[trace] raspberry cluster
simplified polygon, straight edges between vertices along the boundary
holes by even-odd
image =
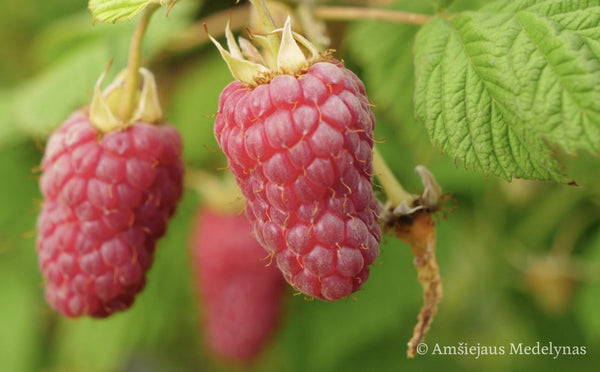
[[[144,286],[146,272],[152,263],[156,240],[162,236],[182,194],[183,165],[181,159],[181,139],[177,131],[168,124],[155,125],[141,122],[136,123],[123,130],[116,130],[100,136],[91,124],[86,112],[77,111],[49,138],[42,163],[41,189],[44,199],[37,223],[37,249],[40,268],[45,281],[45,294],[49,304],[64,315],[72,317],[84,315],[102,318],[132,305],[135,296]]]

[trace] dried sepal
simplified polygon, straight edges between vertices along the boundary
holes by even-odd
[[[293,72],[301,70],[303,66],[307,65],[307,60],[302,51],[296,42],[292,33],[290,17],[288,17],[283,27],[281,41],[277,58],[277,64],[276,68],[278,72]]]
[[[126,70],[121,71],[107,88],[102,91],[102,84],[107,73],[108,67],[100,76],[95,85],[93,97],[89,109],[90,121],[96,130],[102,134],[117,130],[122,130],[135,123],[141,121],[149,123],[154,123],[160,121],[163,117],[162,111],[158,97],[158,92],[156,82],[153,74],[148,70],[144,68],[139,69],[142,79],[142,87],[137,102],[135,111],[131,118],[124,120],[118,116],[117,112],[125,84],[126,80]]]
[[[225,35],[226,35],[227,46],[231,55],[235,58],[244,59],[242,52],[238,46],[236,42],[230,27],[230,21],[228,20],[226,27]]]
[[[263,73],[267,73],[268,69],[261,65],[247,60],[243,58],[237,58],[228,51],[223,48],[219,42],[209,35],[210,40],[214,43],[235,79],[251,85],[256,77]]]
[[[104,93],[102,90],[102,84],[110,66],[108,66],[106,70],[102,73],[95,84],[93,97],[90,106],[90,121],[96,130],[102,133],[106,133],[124,126],[124,122],[117,117],[113,112],[106,99],[108,95],[118,88],[124,85],[124,78],[118,76],[106,90]]]
[[[228,51],[223,46],[209,34],[210,40],[214,43],[235,79],[251,86],[258,84],[263,81],[265,76],[270,77],[280,74],[298,74],[309,65],[319,59],[320,55],[316,47],[309,42],[306,38],[292,31],[291,18],[287,17],[283,28],[273,30],[272,33],[281,33],[280,45],[272,46],[267,36],[253,34],[249,32],[250,38],[262,48],[262,53],[246,39],[239,37],[239,45],[235,40],[228,22],[225,31]],[[306,57],[304,50],[309,51]],[[275,54],[272,49],[277,49]]]
[[[439,204],[442,199],[443,194],[441,188],[437,183],[432,173],[425,167],[419,164],[414,170],[419,174],[424,188],[421,196],[422,204],[426,207],[432,210],[436,210]]]
[[[158,92],[155,77],[147,68],[140,68],[139,71],[142,76],[142,88],[139,102],[136,110],[131,120],[133,122],[143,121],[149,123],[157,122],[162,119],[163,115],[158,96]]]
[[[242,37],[238,37],[238,42],[242,51],[242,55],[247,58],[251,61],[263,65],[267,65],[263,57],[255,46],[248,40]]]

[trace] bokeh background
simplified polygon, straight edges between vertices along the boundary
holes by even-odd
[[[417,194],[422,188],[413,167],[424,163],[453,198],[446,212],[438,217],[438,251],[445,296],[427,339],[431,351],[434,346],[484,345],[509,347],[510,343],[586,346],[586,356],[472,356],[424,355],[408,361],[405,352],[422,300],[409,247],[389,236],[384,239],[382,252],[364,289],[352,298],[334,303],[310,302],[290,291],[285,296],[280,327],[249,371],[372,371],[427,370],[518,371],[546,369],[588,371],[597,370],[600,352],[600,161],[586,153],[572,157],[556,152],[567,173],[580,187],[532,181],[506,181],[470,172],[432,146],[423,127],[413,119],[412,92],[414,82],[411,48],[416,26],[371,21],[327,23],[338,56],[364,80],[377,117],[376,135],[383,140],[380,149],[405,187]],[[0,371],[221,371],[242,369],[217,361],[204,348],[198,315],[203,305],[196,300],[189,250],[190,229],[201,198],[191,189],[187,191],[165,237],[160,241],[147,286],[131,309],[104,320],[64,319],[46,305],[35,252],[35,222],[41,197],[38,190],[36,166],[40,163],[46,136],[76,108],[89,102],[94,83],[112,57],[113,63],[109,78],[125,65],[134,21],[115,25],[93,24],[84,1],[59,0],[47,1],[26,0],[2,3],[0,14],[0,268]],[[229,9],[245,6],[228,0],[181,0],[166,19],[163,10],[154,16],[143,48],[144,59],[156,74],[168,120],[182,131],[188,167],[220,174],[225,161],[212,136],[212,123],[219,92],[232,78],[212,45],[208,45],[201,24],[208,19],[213,34],[224,28]],[[430,1],[350,1],[342,4],[365,4],[432,14]],[[476,9],[486,0],[457,0],[451,10]]]

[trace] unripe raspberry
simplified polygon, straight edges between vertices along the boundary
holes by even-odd
[[[116,130],[102,135],[91,125],[88,113],[77,110],[49,139],[43,159],[40,186],[44,199],[37,223],[37,248],[40,269],[45,281],[45,292],[48,303],[59,312],[70,317],[85,315],[104,317],[131,306],[137,293],[144,287],[146,273],[152,262],[156,240],[162,236],[182,194],[183,165],[181,159],[181,138],[175,129],[166,123],[152,124],[137,122],[122,130]]]
[[[280,311],[280,302],[285,283],[279,271],[273,266],[265,267],[265,252],[252,236],[252,227],[244,215],[226,215],[203,208],[199,213],[194,228],[192,249],[193,263],[200,300],[205,341],[208,347],[218,356],[230,361],[246,363],[251,361],[257,356],[276,326]]]
[[[378,255],[381,233],[377,220],[378,203],[372,189],[372,156],[374,119],[362,81],[341,63],[326,57],[319,58],[310,44],[302,39],[302,45],[313,53],[308,60],[296,43],[288,20],[283,29],[275,66],[265,66],[258,57],[254,62],[243,60],[230,31],[226,32],[231,54],[215,42],[237,80],[227,86],[221,94],[214,129],[217,140],[227,157],[229,166],[247,200],[247,216],[252,221],[256,238],[272,256],[289,283],[303,293],[325,300],[337,300],[359,289],[368,278],[369,268]]]

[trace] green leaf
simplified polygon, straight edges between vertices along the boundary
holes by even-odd
[[[0,117],[5,118],[6,125],[0,125],[0,146],[19,138],[20,134],[18,130],[14,124],[15,123],[13,115],[12,108],[14,105],[14,97],[6,91],[0,91]]]
[[[8,266],[3,263],[0,278],[3,284],[2,293],[6,300],[0,310],[0,327],[5,335],[10,335],[10,337],[0,337],[0,358],[5,369],[13,371],[31,371],[35,369],[38,352],[35,341],[43,337],[39,312],[41,299],[36,287],[31,285],[24,280],[22,275],[17,268]]]
[[[585,150],[595,154],[600,153],[600,1],[521,0],[495,2],[476,12],[461,12],[450,20],[437,17],[422,28],[417,35],[414,46],[415,70],[415,100],[417,117],[427,128],[431,138],[442,150],[476,171],[509,179],[513,177],[547,180],[566,181],[559,169],[549,145],[556,145],[568,153]]]
[[[597,280],[591,280],[590,282],[583,285],[577,295],[575,313],[589,342],[600,341],[600,314],[598,311],[600,304],[600,282]],[[600,264],[600,230],[597,229],[595,233],[592,237],[585,253],[585,262],[591,266]]]
[[[166,112],[168,120],[179,129],[184,139],[184,145],[183,150],[184,158],[198,166],[203,166],[214,171],[224,159],[221,152],[215,150],[219,147],[214,137],[213,127],[217,110],[217,99],[225,86],[232,81],[231,74],[217,52],[203,57],[201,62],[184,72],[179,78],[172,92]]]
[[[414,145],[418,140],[422,142],[423,148],[430,149],[430,145],[425,136],[423,128],[416,125],[413,113],[413,100],[412,93],[414,88],[413,59],[410,52],[414,38],[418,29],[411,25],[388,22],[372,21],[364,21],[351,24],[346,43],[352,57],[344,58],[349,63],[356,63],[360,67],[352,70],[358,71],[364,82],[369,99],[374,105],[374,111],[378,122],[389,122],[394,126],[376,124],[377,135],[392,138],[408,145]],[[431,5],[427,2],[402,2],[389,9],[424,13],[431,12]],[[412,172],[413,165],[408,164],[407,171]],[[396,131],[396,136],[389,132]]]
[[[386,158],[405,186],[421,188],[421,184],[414,176],[414,165],[421,163],[431,167],[438,158],[440,163],[437,172],[445,172],[450,169],[447,176],[453,178],[460,186],[464,181],[465,173],[455,172],[455,168],[449,159],[439,157],[439,152],[433,149],[427,136],[425,128],[415,120],[413,95],[415,83],[413,56],[411,51],[418,28],[412,25],[371,20],[350,23],[345,43],[350,55],[344,57],[346,64],[361,77],[364,83],[377,120],[375,128],[376,138],[383,138],[394,143],[391,152]],[[409,2],[403,1],[393,5],[389,9],[426,14],[432,11],[431,2],[417,1]],[[453,9],[475,9],[485,4],[487,0],[463,0],[453,3]],[[470,174],[468,183],[476,182],[478,175]],[[387,144],[383,144],[380,149],[385,155]],[[410,185],[411,180],[415,181],[414,185]]]
[[[40,60],[48,61],[49,65],[37,75],[0,94],[0,145],[7,140],[24,134],[40,137],[45,136],[66,119],[72,111],[91,102],[94,84],[111,59],[113,63],[106,80],[110,81],[114,75],[126,66],[128,48],[134,24],[125,24],[114,25],[98,24],[92,27],[84,13],[63,19],[48,27],[34,43],[34,52]],[[142,54],[147,59],[155,55],[180,32],[190,25],[190,15],[194,13],[197,4],[187,2],[175,8],[168,19],[164,17],[154,18],[148,31]]]
[[[16,121],[12,125],[17,125],[20,130],[38,137],[42,137],[46,135],[68,117],[69,113],[91,101],[91,94],[96,78],[106,67],[113,54],[110,47],[103,46],[96,48],[83,48],[45,71],[17,88],[15,104],[13,108]]]
[[[149,4],[159,4],[162,6],[167,6],[172,4],[174,0],[90,0],[88,6],[92,13],[94,21],[113,23],[128,20],[134,17],[145,9]]]
[[[36,214],[39,209],[39,191],[32,168],[39,163],[41,155],[32,143],[18,143],[4,144],[0,149],[0,179],[2,179],[2,193],[0,193],[0,264],[0,291],[3,299],[0,308],[0,360],[4,371],[33,371],[43,369],[40,362],[44,351],[44,340],[47,327],[41,279],[37,266],[34,232],[36,220]]]

